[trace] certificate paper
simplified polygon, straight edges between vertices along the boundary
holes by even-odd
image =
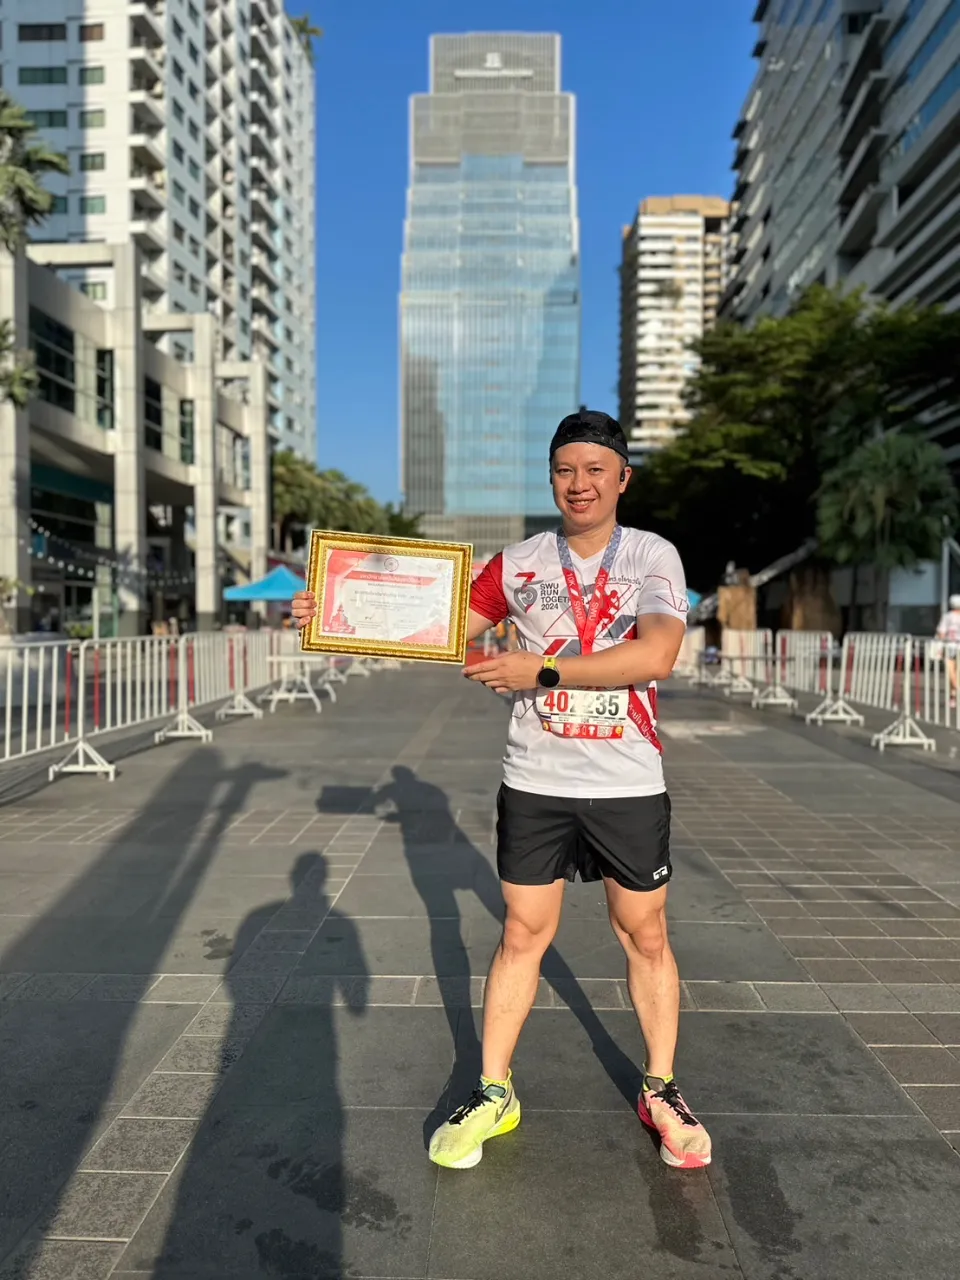
[[[311,652],[351,653],[460,662],[464,660],[472,548],[467,544],[436,543],[417,539],[393,539],[313,530],[307,584],[317,597],[317,618],[301,633],[301,649]]]

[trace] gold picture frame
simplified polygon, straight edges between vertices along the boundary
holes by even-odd
[[[473,553],[472,544],[315,530],[311,532],[306,588],[316,596],[317,614],[300,633],[301,652],[383,657],[464,664]]]

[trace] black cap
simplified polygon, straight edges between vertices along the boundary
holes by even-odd
[[[572,443],[594,443],[612,449],[625,461],[629,461],[627,441],[620,425],[615,419],[605,413],[581,407],[579,411],[564,418],[558,426],[550,445],[550,455],[551,461],[557,449]]]

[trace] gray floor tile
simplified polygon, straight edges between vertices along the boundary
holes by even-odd
[[[220,1078],[215,1075],[186,1074],[154,1072],[123,1109],[123,1117],[196,1119],[202,1117],[220,1084]]]
[[[938,1047],[885,1047],[874,1050],[878,1057],[898,1082],[904,1085],[960,1085],[960,1058],[951,1053],[949,1049]]]
[[[84,1170],[167,1173],[171,1171],[196,1132],[196,1121],[169,1119],[117,1119],[81,1162]]]
[[[818,1012],[831,1013],[835,1012],[835,1006],[821,989],[813,983],[777,983],[763,982],[755,984],[755,989],[765,1008],[775,1012]]]
[[[438,1172],[424,1156],[421,1115],[415,1111],[324,1111],[312,1106],[225,1108],[200,1130],[188,1159],[182,1162],[124,1255],[124,1266],[156,1275],[184,1273],[191,1276],[302,1275],[327,1280],[344,1276],[424,1276]]]
[[[955,1047],[960,1047],[960,1013],[929,1014],[924,1013],[919,1015],[919,1019],[942,1044]]]
[[[913,1117],[875,1118],[866,1130],[860,1120],[838,1117],[830,1121],[829,1132],[801,1117],[717,1117],[711,1124],[716,1152],[709,1174],[746,1280],[770,1280],[792,1274],[805,1280],[833,1280],[867,1273],[875,1280],[899,1280],[906,1275],[950,1276],[954,1267],[960,1232],[955,1215],[944,1210],[960,1196],[960,1161],[922,1121]]]
[[[634,1116],[624,1109],[620,1114],[528,1113],[516,1132],[489,1144],[482,1163],[470,1180],[442,1170],[438,1188],[429,1275],[439,1277],[469,1274],[473,1280],[525,1280],[569,1274],[583,1280],[634,1279],[639,1257],[652,1274],[674,1280],[737,1275],[737,1263],[707,1179],[701,1176],[673,1180]],[[524,1188],[523,1197],[503,1197],[504,1179]],[[624,1215],[621,1203],[635,1204],[640,1211]],[[612,1184],[621,1189],[618,1198],[606,1194]],[[556,1213],[558,1202],[568,1206],[567,1212]]]
[[[39,1240],[26,1245],[0,1267],[0,1280],[107,1280],[124,1247],[121,1243]]]
[[[846,1013],[845,1018],[859,1035],[870,1045],[923,1045],[936,1043],[935,1037],[921,1019],[904,1012],[875,1013]]]
[[[960,1085],[930,1085],[922,1087],[912,1086],[906,1089],[910,1096],[938,1129],[954,1131],[960,1130]]]
[[[57,1238],[102,1240],[107,1239],[129,1239],[164,1184],[164,1174],[135,1173],[81,1172],[75,1174],[60,1195],[55,1213],[47,1226],[47,1234]]]

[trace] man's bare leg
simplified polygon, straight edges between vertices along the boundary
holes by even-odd
[[[506,912],[503,935],[492,960],[485,989],[483,1025],[483,1076],[489,1080],[506,1081],[519,1035],[536,998],[541,962],[557,931],[561,914],[564,880],[560,879],[548,885],[531,886],[502,883]]]
[[[668,939],[665,912],[667,887],[645,892],[629,890],[607,878],[605,884],[611,925],[625,953],[627,964],[627,982],[632,1003],[638,1017],[647,1049],[647,1073],[668,1080],[673,1071],[678,1031],[680,992],[678,970]]]
[[[708,1134],[685,1103],[673,1075],[679,1020],[679,980],[676,963],[668,940],[665,913],[667,887],[647,892],[631,891],[610,880],[605,881],[611,925],[626,955],[629,992],[646,1042],[647,1059],[638,1108],[641,1120],[659,1133],[661,1159],[672,1168],[700,1169],[711,1162],[711,1142]]]

